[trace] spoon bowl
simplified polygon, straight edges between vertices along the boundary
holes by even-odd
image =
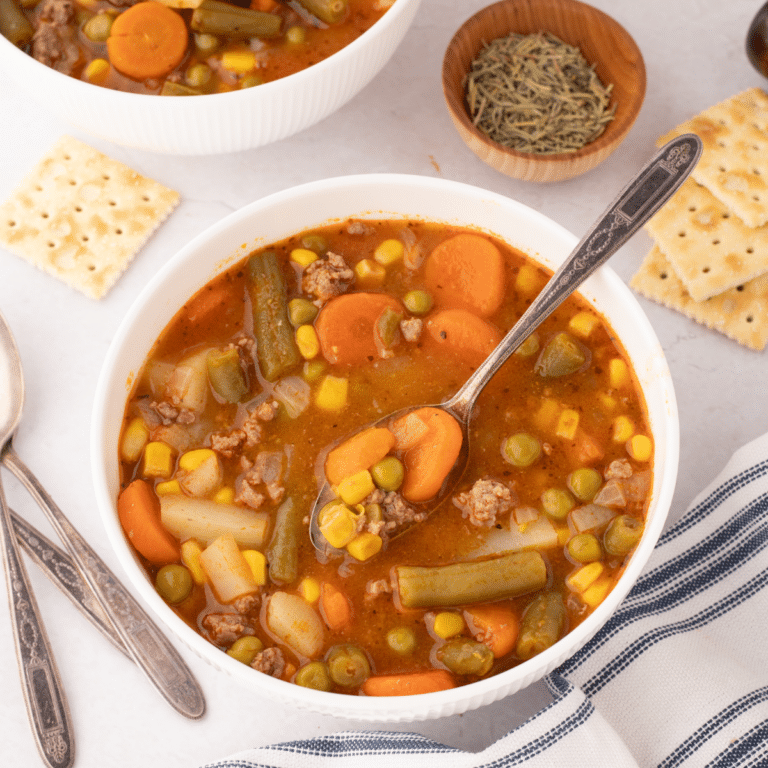
[[[596,221],[531,304],[499,344],[454,396],[445,402],[431,406],[446,411],[459,423],[462,431],[462,446],[456,462],[446,478],[438,495],[428,505],[431,512],[449,495],[462,476],[469,457],[469,423],[477,397],[505,361],[556,308],[619,249],[674,193],[688,176],[701,155],[702,143],[696,134],[685,134],[670,141],[649,160]],[[310,539],[317,550],[326,553],[333,549],[322,533],[319,522],[320,511],[336,497],[327,479],[320,490],[312,509],[309,528]],[[377,421],[373,426],[381,426],[414,409],[407,408]],[[408,529],[402,528],[397,535]]]
[[[758,11],[754,17],[747,32],[746,41],[746,51],[748,59],[757,72],[763,76],[768,78],[768,3],[765,3]]]

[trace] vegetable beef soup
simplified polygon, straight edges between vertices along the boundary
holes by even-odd
[[[395,0],[295,0],[288,5],[274,0],[228,1],[218,0],[7,0],[0,0],[0,33],[42,63],[58,71],[99,86],[131,92],[177,96],[218,93],[256,86],[300,71],[336,53],[370,28]]]
[[[653,445],[639,386],[625,354],[605,321],[578,295],[568,299],[515,353],[481,393],[472,419],[469,464],[458,486],[427,516],[461,447],[462,434],[454,418],[428,406],[452,396],[514,323],[548,279],[548,271],[488,234],[435,223],[353,220],[299,235],[252,254],[211,281],[185,304],[158,339],[127,403],[121,437],[119,519],[159,593],[192,628],[229,655],[260,673],[324,691],[377,696],[429,692],[462,685],[510,668],[541,652],[581,622],[609,594],[642,533],[650,494]],[[321,511],[319,527],[331,547],[318,554],[309,539],[309,512],[326,475],[338,497]],[[365,426],[407,406],[414,410],[375,429]]]

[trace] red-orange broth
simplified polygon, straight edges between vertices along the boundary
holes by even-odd
[[[585,619],[613,588],[642,532],[649,499],[653,449],[642,394],[625,352],[606,322],[579,296],[570,297],[499,371],[478,400],[473,420],[469,466],[457,489],[426,520],[411,524],[430,503],[410,500],[407,482],[438,464],[445,446],[426,444],[414,433],[356,451],[334,482],[343,499],[323,521],[338,551],[318,557],[308,537],[308,516],[330,455],[367,425],[400,408],[442,401],[452,395],[524,310],[549,277],[547,271],[511,247],[484,233],[421,221],[351,221],[301,234],[256,252],[207,284],[181,308],[154,345],[126,408],[122,437],[120,519],[159,592],[191,627],[227,653],[262,673],[321,690],[369,695],[415,694],[463,685],[514,666],[545,649]],[[269,334],[283,361],[263,357]]]

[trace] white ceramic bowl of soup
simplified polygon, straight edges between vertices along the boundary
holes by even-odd
[[[210,663],[255,692],[273,700],[327,714],[364,721],[403,722],[452,715],[486,705],[524,688],[553,670],[588,641],[609,618],[632,587],[648,559],[664,526],[675,486],[679,447],[678,417],[672,380],[660,343],[638,302],[617,275],[606,266],[582,285],[581,294],[607,319],[628,353],[644,393],[655,450],[652,492],[644,533],[618,583],[591,615],[549,649],[505,672],[452,690],[407,697],[376,697],[352,696],[311,690],[261,674],[224,654],[181,620],[160,597],[123,534],[116,511],[119,482],[119,440],[125,405],[135,380],[155,340],[182,305],[208,281],[253,251],[297,233],[345,219],[418,219],[481,229],[503,240],[549,268],[556,268],[576,245],[578,238],[544,215],[506,197],[457,182],[424,177],[386,174],[343,177],[302,185],[256,201],[214,225],[176,254],[145,288],[124,319],[107,354],[96,395],[92,423],[92,456],[95,487],[103,520],[118,559],[142,598],[175,636]]]
[[[0,35],[0,72],[42,106],[87,134],[118,144],[160,153],[180,155],[223,154],[263,146],[295,134],[317,123],[341,107],[362,90],[388,62],[408,30],[416,13],[421,0],[397,0],[376,23],[351,43],[326,59],[289,76],[254,87],[224,93],[185,97],[164,97],[111,90],[63,74],[38,62]]]

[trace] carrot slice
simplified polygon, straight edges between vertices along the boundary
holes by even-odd
[[[326,458],[325,469],[326,477],[331,484],[336,485],[344,479],[371,467],[386,456],[393,448],[395,441],[395,437],[391,431],[384,427],[371,427],[356,434],[332,450]]]
[[[437,494],[443,482],[458,458],[463,438],[462,431],[456,419],[446,412],[438,408],[424,407],[412,412],[426,424],[427,432],[415,445],[406,451],[403,457],[405,468],[405,478],[400,490],[405,499],[412,502],[426,501]]]
[[[163,77],[173,70],[182,60],[186,52],[188,41],[188,30],[180,14],[155,0],[146,0],[130,7],[115,19],[107,43],[107,50],[111,64],[121,73],[135,80]]]
[[[438,245],[425,260],[425,286],[432,294],[438,306],[465,309],[487,318],[501,307],[505,290],[505,268],[503,255],[491,241],[479,235],[466,233],[452,237]]]
[[[429,671],[404,674],[384,675],[369,677],[362,686],[363,693],[369,696],[389,696],[412,695],[435,692],[455,688],[456,684],[451,675],[445,670],[438,669]]]
[[[351,622],[352,615],[350,602],[344,594],[337,588],[329,583],[322,583],[321,590],[320,604],[321,612],[326,624],[331,631],[339,631],[348,626]]]
[[[379,354],[375,334],[376,322],[387,308],[403,313],[403,307],[396,298],[383,294],[361,292],[341,295],[332,299],[323,307],[318,316],[315,325],[323,356],[331,363],[354,365],[378,358]]]
[[[178,561],[180,557],[180,550],[178,542],[162,525],[160,518],[160,504],[150,485],[142,479],[132,481],[119,495],[117,505],[119,519],[126,535],[138,552],[151,562],[157,564],[164,564]]]
[[[474,368],[480,365],[501,340],[502,333],[493,325],[465,309],[445,309],[435,313],[426,321],[425,344],[448,350],[462,358]]]
[[[499,658],[510,652],[515,646],[519,630],[519,619],[510,606],[494,604],[490,605],[476,606],[466,611],[470,626],[476,639],[487,644],[493,652],[495,658]]]

